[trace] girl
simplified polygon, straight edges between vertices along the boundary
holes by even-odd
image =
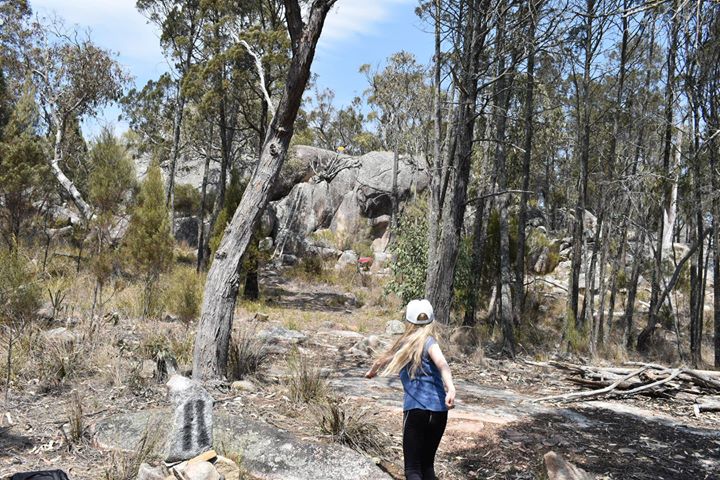
[[[366,378],[373,378],[382,369],[380,376],[387,376],[399,373],[404,389],[403,450],[405,475],[407,480],[435,480],[434,463],[435,455],[446,426],[448,410],[454,408],[456,394],[449,366],[436,340],[437,332],[433,309],[429,301],[424,299],[410,301],[405,312],[407,323],[405,332],[386,353],[377,360],[366,374]]]

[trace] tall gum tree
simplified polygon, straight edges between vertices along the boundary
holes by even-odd
[[[59,19],[46,22],[36,22],[31,26],[33,31],[32,42],[25,51],[25,63],[34,81],[42,113],[50,133],[54,138],[52,156],[47,160],[53,175],[73,202],[84,219],[89,220],[93,215],[93,208],[83,197],[73,181],[62,169],[68,129],[74,118],[78,119],[96,114],[102,106],[119,98],[128,78],[111,54],[92,43],[88,37],[65,27]]]
[[[226,229],[207,277],[201,315],[194,347],[193,366],[193,379],[206,379],[226,375],[229,343],[240,278],[241,258],[247,247],[256,225],[269,200],[270,194],[286,156],[293,133],[293,127],[309,77],[315,51],[326,17],[336,0],[314,0],[308,9],[307,22],[303,21],[299,0],[284,0],[285,15],[292,48],[292,58],[284,89],[266,136],[257,166],[250,180],[232,220]]]

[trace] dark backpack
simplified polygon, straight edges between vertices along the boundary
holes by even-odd
[[[10,477],[10,480],[69,480],[68,476],[64,472],[60,470],[54,470],[50,471],[43,471],[23,473],[17,473]]]

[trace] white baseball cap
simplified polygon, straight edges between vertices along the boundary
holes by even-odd
[[[425,325],[434,321],[434,312],[431,304],[426,298],[421,300],[411,300],[406,307],[406,320],[411,323],[417,325]],[[421,314],[425,314],[428,318],[425,320],[418,320],[418,318]]]

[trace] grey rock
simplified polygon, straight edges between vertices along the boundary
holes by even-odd
[[[369,336],[364,338],[355,344],[352,348],[355,351],[361,352],[368,355],[374,354],[375,352],[381,344],[378,336],[374,335]]]
[[[403,322],[396,320],[391,320],[386,323],[386,328],[385,330],[386,334],[395,335],[402,335],[405,331],[405,326]]]
[[[142,363],[139,374],[141,378],[146,379],[152,379],[155,375],[156,363],[155,361],[146,359]]]
[[[339,206],[334,214],[329,228],[338,236],[345,236],[351,238],[360,230],[362,226],[366,223],[362,216],[361,210],[358,201],[357,191],[353,190],[344,195]]]
[[[268,480],[390,480],[389,476],[383,472],[367,457],[341,445],[320,444],[300,439],[289,433],[243,415],[231,415],[225,412],[218,412],[215,417],[213,438],[229,452],[241,452],[243,457],[243,467],[253,476]],[[148,427],[162,435],[170,430],[170,422],[166,411],[158,409],[117,415],[98,421],[95,440],[99,448],[129,451],[134,450]],[[152,424],[153,419],[159,420],[159,424]]]
[[[273,250],[274,246],[274,242],[272,237],[264,237],[259,241],[258,245],[258,249],[263,252],[270,252]]]
[[[139,468],[136,480],[164,480],[166,477],[165,471],[160,467],[153,467],[145,463],[142,463]]]
[[[375,251],[374,254],[373,266],[377,269],[381,269],[385,267],[392,262],[393,258],[392,254],[387,252],[383,252]]]
[[[357,265],[358,260],[358,256],[353,250],[347,250],[342,253],[340,257],[336,263],[335,268],[339,269],[343,269],[349,266],[353,266]]]
[[[238,392],[244,392],[251,393],[256,391],[257,389],[256,385],[252,382],[248,380],[241,380],[232,382],[231,386],[231,390]]]
[[[580,469],[564,459],[558,454],[552,451],[550,451],[544,455],[544,461],[548,477],[549,480],[593,480],[595,477]]]
[[[295,151],[296,159],[296,173],[287,173],[287,183],[281,187],[276,186],[279,192],[287,192],[275,197],[271,205],[277,219],[275,230],[276,255],[284,253],[302,255],[305,238],[319,230],[329,228],[348,242],[366,240],[367,226],[372,228],[372,238],[381,237],[386,231],[392,204],[388,195],[392,188],[392,152],[371,152],[360,157],[339,156],[335,153],[309,147],[297,147]],[[400,203],[406,201],[427,187],[429,179],[427,172],[418,169],[413,159],[401,157],[398,172],[398,192]],[[334,176],[313,175],[310,164],[325,165],[334,161],[342,163],[345,168]],[[308,176],[300,183],[296,183],[297,179]]]
[[[293,266],[298,264],[299,260],[296,255],[284,254],[281,257],[281,264],[285,266]]]
[[[297,344],[302,342],[308,337],[301,332],[287,329],[281,326],[276,326],[266,330],[261,331],[256,334],[258,339],[265,341],[270,344],[284,343]]]
[[[213,399],[210,395],[200,384],[180,375],[173,375],[167,383],[170,399],[174,409],[172,428],[166,442],[166,462],[173,462],[181,461],[192,458],[212,448],[213,443],[213,418],[212,413]]]
[[[52,329],[42,332],[41,337],[45,342],[49,344],[60,345],[70,345],[74,344],[77,340],[77,336],[72,332],[68,329],[64,327],[60,327]]]

